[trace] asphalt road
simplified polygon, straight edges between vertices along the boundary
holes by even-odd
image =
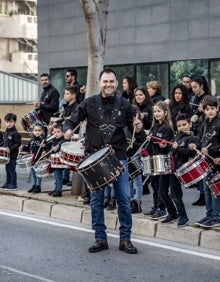
[[[28,214],[29,220],[22,218],[16,218],[0,213],[0,282],[53,281],[93,282],[102,281],[128,281],[175,282],[187,281],[214,282],[219,281],[220,267],[220,260],[212,259],[179,252],[139,243],[135,242],[139,252],[137,255],[130,255],[118,250],[118,238],[114,238],[115,235],[109,237],[109,241],[110,249],[98,253],[92,254],[88,253],[87,249],[94,241],[93,233],[82,230],[75,230],[54,220],[52,225],[47,222],[37,222],[32,220]],[[32,218],[36,221],[36,216]]]

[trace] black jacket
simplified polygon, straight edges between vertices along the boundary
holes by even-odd
[[[174,133],[171,127],[165,122],[162,123],[156,122],[151,130],[149,134],[162,139],[169,141],[174,137]],[[151,139],[148,146],[147,147],[148,152],[149,150],[150,155],[160,155],[158,154],[167,155],[170,151],[170,145],[168,145],[164,148],[161,148],[160,149],[159,144],[155,143],[160,141],[153,139],[155,138],[151,138]]]
[[[65,131],[68,129],[72,129],[78,125],[82,121],[86,119],[87,120],[85,142],[85,153],[92,153],[102,148],[105,144],[100,127],[99,112],[97,108],[96,101],[97,94],[84,100],[79,104],[77,109],[72,114],[70,119],[65,121],[63,126]],[[135,111],[131,104],[128,101],[121,97],[118,97],[120,102],[115,124],[115,130],[111,139],[110,143],[115,151],[116,156],[121,160],[127,158],[126,149],[127,151],[127,143],[126,136],[124,130],[127,126],[131,133],[133,129],[133,118],[135,115]],[[104,113],[104,118],[107,125],[111,123],[112,112],[114,108],[115,96],[105,98],[101,97],[101,100]]]
[[[50,117],[54,115],[52,114],[58,113],[59,109],[59,99],[60,95],[57,89],[51,84],[48,87],[44,88],[44,89],[41,95],[39,111],[40,114],[46,124],[49,124],[50,120]]]
[[[165,99],[165,97],[158,93],[154,94],[156,95],[151,96],[151,98],[154,104],[155,104],[160,101],[164,101]]]
[[[208,149],[208,153],[210,156],[215,158],[220,157],[220,117],[216,116],[212,121],[210,121],[207,119],[203,124],[201,130],[201,147],[206,147],[210,144],[212,144]],[[211,161],[214,168],[218,170],[219,171],[220,170],[220,166],[219,165],[217,166]]]
[[[150,104],[143,104],[138,106],[138,107],[140,111],[144,116],[143,121],[142,119],[143,124],[143,128],[146,130],[149,130],[151,128],[153,117],[153,105],[149,103]]]
[[[175,119],[179,114],[184,113],[190,118],[191,118],[192,114],[192,110],[189,106],[178,103],[177,103],[173,105],[170,105],[170,109],[171,117],[173,125],[173,126],[175,133],[177,129],[176,127],[176,123]]]
[[[180,167],[189,160],[189,158],[193,157],[196,155],[196,151],[194,150],[190,150],[188,147],[189,144],[192,143],[196,145],[197,147],[197,149],[200,145],[200,138],[196,136],[193,135],[193,133],[188,133],[180,132],[182,133],[178,133],[178,135],[174,137],[172,141],[174,142],[175,140],[178,144],[178,145],[177,149],[172,149],[171,152],[172,155],[174,160],[175,165],[175,169],[177,169]]]
[[[16,159],[18,155],[19,148],[21,144],[21,136],[18,132],[15,126],[11,128],[7,128],[4,134],[3,143],[3,147],[8,147],[10,150],[10,158],[12,159]]]
[[[45,150],[45,151],[49,148],[48,145],[39,149],[41,144],[44,139],[44,135],[38,137],[32,136],[31,140],[29,141],[27,145],[23,146],[23,151],[26,152],[32,153],[34,156],[34,160],[38,160],[41,156],[43,150]]]

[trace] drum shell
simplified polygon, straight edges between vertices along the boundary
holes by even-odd
[[[31,168],[32,166],[33,168],[33,155],[31,154],[27,154],[23,156],[20,156],[17,160],[17,164],[20,169],[25,169],[27,170]]]
[[[20,122],[25,131],[31,132],[33,129],[34,124],[38,122],[39,123],[43,122],[41,117],[36,110],[35,110],[22,117],[22,118]]]
[[[38,177],[45,177],[49,175],[51,173],[52,173],[50,162],[50,160],[46,159],[44,160],[42,160],[35,164],[34,168],[33,166],[35,172]]]
[[[6,165],[5,164],[9,163],[10,159],[10,154],[7,152],[5,147],[0,147],[0,164]]]
[[[81,162],[84,156],[84,147],[82,143],[83,142],[77,141],[79,142],[66,142],[62,144],[60,154],[60,160],[64,163],[71,166],[75,166]]]
[[[207,184],[210,189],[212,192],[214,196],[219,196],[220,194],[220,173],[216,173],[218,174],[215,174],[212,178],[207,181]]]
[[[194,159],[190,160],[186,163],[176,170],[175,174],[176,176],[182,184],[186,187],[188,187],[192,185],[205,178],[211,171],[211,166],[209,162],[205,157],[206,156],[197,155]]]
[[[128,160],[128,164],[129,180],[131,180],[133,179],[142,173],[143,167],[143,163],[141,161],[140,155],[135,155],[137,156],[132,157]]]
[[[95,192],[95,191],[103,189],[107,185],[111,185],[124,170],[124,166],[116,157],[113,153],[110,148],[103,148],[84,159],[80,164],[76,167],[78,172],[83,178],[86,182],[90,190]],[[100,156],[96,158],[96,155],[100,152]]]
[[[51,164],[51,168],[68,168],[68,165],[62,162],[62,160],[60,158],[60,153],[55,153],[57,154],[51,154],[50,156]]]
[[[169,155],[156,155],[152,156],[148,156],[143,158],[141,158],[143,165],[143,171],[144,175],[149,175],[147,174],[154,175],[163,175],[172,174],[173,172],[171,161],[171,159]]]

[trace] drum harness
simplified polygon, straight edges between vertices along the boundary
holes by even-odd
[[[113,110],[110,122],[107,125],[104,115],[104,113],[101,99],[101,95],[97,95],[96,98],[96,105],[98,112],[98,117],[100,124],[99,128],[101,132],[103,139],[103,140],[105,144],[109,144],[115,131],[116,126],[115,128],[118,113],[119,113],[120,98],[117,96],[115,96],[115,101]]]

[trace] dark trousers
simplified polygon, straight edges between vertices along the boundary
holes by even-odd
[[[150,176],[150,180],[153,191],[153,197],[154,207],[158,209],[163,210],[165,209],[165,207],[162,200],[159,195],[159,182],[160,176],[158,175],[154,176]]]
[[[181,184],[177,178],[177,177],[173,174],[169,176],[170,190],[170,197],[174,203],[176,207],[177,211],[178,217],[187,216],[186,213],[185,207],[182,198],[183,194],[181,186]]]
[[[159,195],[163,202],[167,210],[168,214],[172,216],[176,216],[176,209],[173,202],[170,197],[169,194],[169,181],[170,175],[161,175],[159,179]]]
[[[7,184],[11,184],[15,186],[17,186],[17,181],[16,164],[16,159],[10,159],[9,163],[6,164],[6,182]]]

